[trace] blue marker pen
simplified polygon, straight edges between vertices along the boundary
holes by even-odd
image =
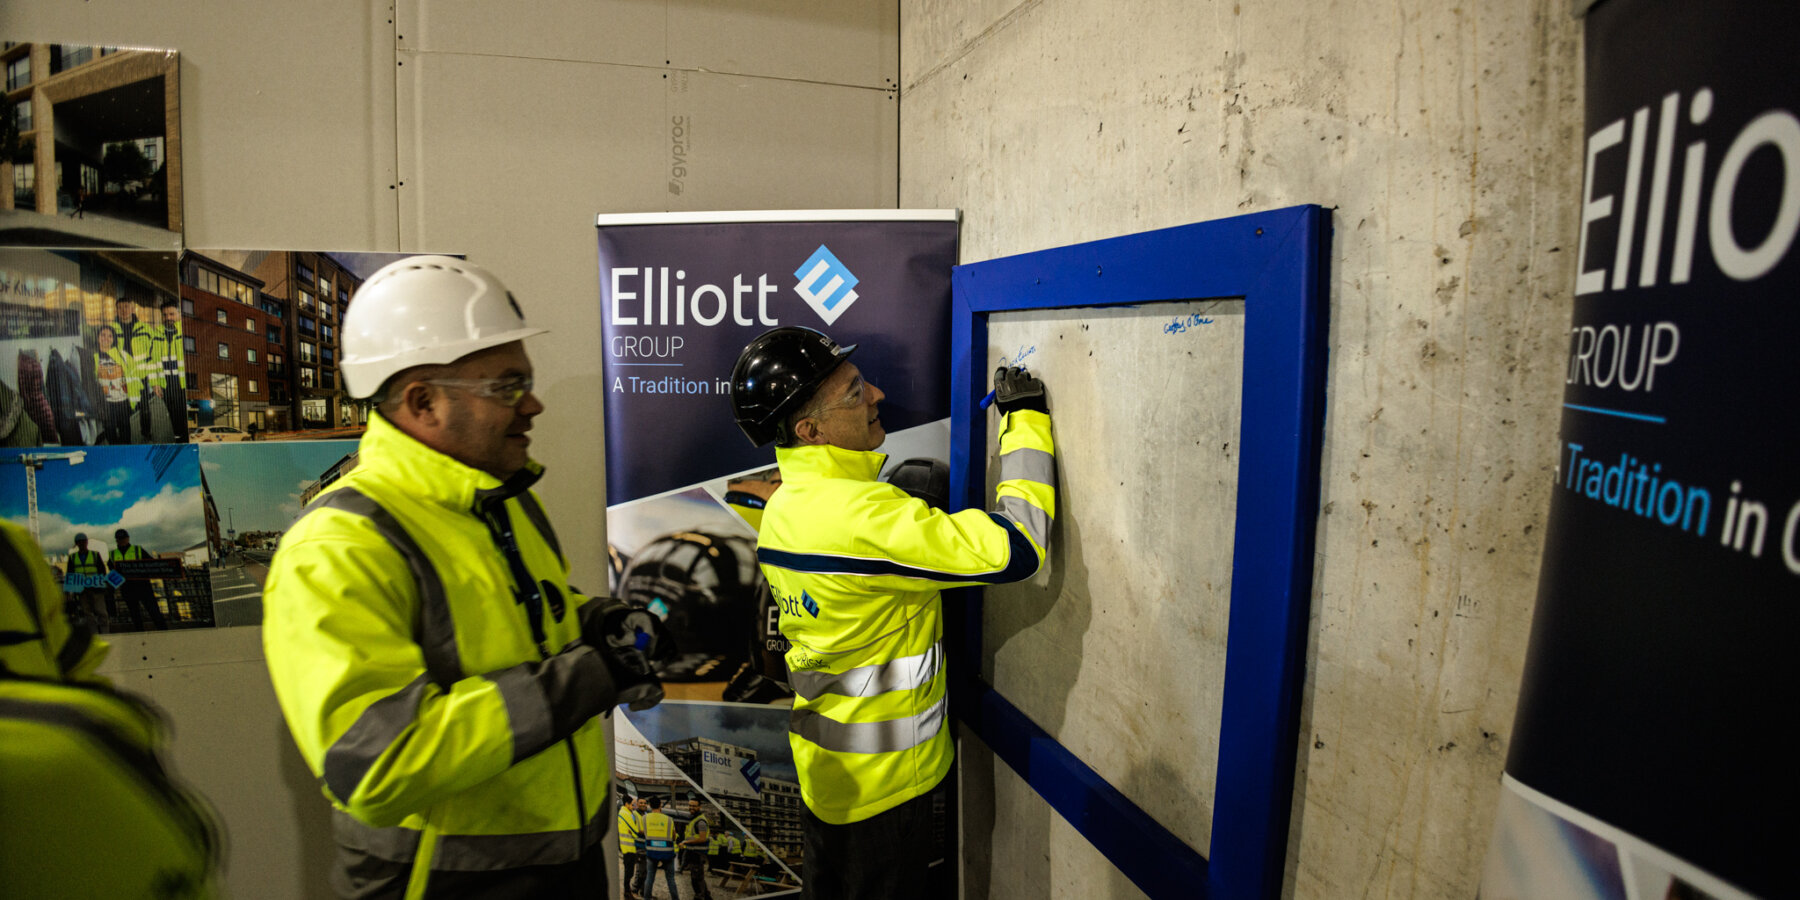
[[[994,400],[996,391],[991,390],[979,403],[980,408],[984,410],[990,406]]]

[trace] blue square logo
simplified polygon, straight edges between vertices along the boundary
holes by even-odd
[[[828,327],[859,298],[854,288],[860,281],[825,245],[821,245],[793,274],[799,281],[794,289],[820,316]]]

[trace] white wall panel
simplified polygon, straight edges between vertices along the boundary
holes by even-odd
[[[210,4],[197,0],[152,4],[110,0],[78,3],[10,2],[0,5],[0,37],[15,40],[153,47],[180,51],[183,193],[187,246],[397,250],[394,159],[393,24],[388,4],[367,0]]]

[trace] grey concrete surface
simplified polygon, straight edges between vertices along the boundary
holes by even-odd
[[[964,209],[964,262],[1299,203],[1333,209],[1328,402],[1312,620],[1285,894],[1300,898],[1473,896],[1494,811],[1529,629],[1555,443],[1579,190],[1580,24],[1559,1],[1452,5],[1357,0],[1106,4],[1081,0],[928,1],[902,4],[901,205]],[[1089,702],[1109,694],[1167,694],[1156,665],[1097,657],[1111,629],[1066,580],[1058,597],[1038,601],[1027,627],[998,635],[991,664],[999,682],[1048,671],[1050,682],[1017,689],[1067,744],[1110,730],[1118,747],[1086,751],[1104,766],[1128,765],[1119,787],[1137,797],[1186,776],[1163,765],[1170,748],[1132,731],[1127,712]],[[1041,869],[1066,855],[1066,826],[1018,779],[966,746],[964,796],[995,812],[990,827],[966,820],[970,898],[1135,897],[1104,859]],[[1155,390],[1114,396],[1135,428],[1156,428],[1173,405]],[[1073,485],[1058,527],[1083,534],[1090,510]],[[1170,514],[1168,529],[1199,529],[1220,512],[1195,506]],[[1178,670],[1181,641],[1154,640],[1132,646]],[[1211,739],[1204,725],[1172,714],[1165,727],[1185,729],[1199,746]],[[1051,391],[1088,375],[1042,371]]]

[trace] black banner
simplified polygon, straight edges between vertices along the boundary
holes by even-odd
[[[1793,67],[1800,21],[1791,2],[1694,3],[1683,0],[1609,0],[1592,9],[1586,23],[1587,93],[1581,228],[1558,462],[1535,619],[1507,771],[1509,779],[1612,828],[1628,873],[1633,847],[1672,858],[1663,872],[1693,868],[1730,886],[1768,896],[1784,895],[1795,785],[1789,748],[1776,737],[1798,697],[1793,638],[1800,629],[1800,360],[1800,266],[1793,251],[1800,220],[1800,82]]]
[[[181,578],[184,574],[183,562],[178,559],[136,559],[132,560],[109,560],[109,567],[127,580],[144,581],[148,580]]]

